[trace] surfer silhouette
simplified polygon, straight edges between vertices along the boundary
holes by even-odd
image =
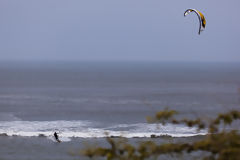
[[[55,132],[54,131],[54,136],[56,141],[60,143],[61,141],[60,142],[59,137],[57,133]]]

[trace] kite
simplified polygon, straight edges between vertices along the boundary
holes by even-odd
[[[201,31],[203,31],[205,29],[206,25],[206,21],[204,15],[199,11],[195,9],[188,9],[184,12],[184,16],[188,15],[189,13],[194,12],[196,13],[199,19],[199,24],[200,22],[199,26],[199,30],[198,34],[200,35]]]

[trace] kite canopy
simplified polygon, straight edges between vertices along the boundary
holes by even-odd
[[[195,12],[197,15],[198,16],[200,25],[199,26],[199,30],[198,34],[200,35],[201,31],[203,31],[204,30],[206,25],[206,21],[204,15],[199,11],[195,9],[188,9],[184,12],[184,16],[185,16],[192,12]]]

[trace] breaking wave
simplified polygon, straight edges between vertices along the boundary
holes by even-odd
[[[196,128],[190,128],[186,126],[182,125],[178,125],[168,124],[164,125],[158,124],[138,123],[132,124],[124,124],[112,125],[103,127],[99,127],[96,122],[84,121],[65,121],[60,121],[0,121],[0,135],[15,136],[21,136],[30,137],[35,136],[48,137],[52,137],[55,131],[59,133],[61,139],[65,139],[67,141],[71,138],[75,137],[86,138],[100,138],[109,136],[124,137],[129,138],[140,137],[138,138],[145,137],[151,137],[152,135],[159,136],[183,137],[187,137],[199,135],[204,135],[208,132],[205,130],[199,132]]]

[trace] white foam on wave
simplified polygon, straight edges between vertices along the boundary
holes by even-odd
[[[207,131],[198,132],[196,128],[190,128],[186,126],[180,125],[175,125],[169,124],[165,125],[155,124],[142,123],[130,124],[121,124],[102,127],[104,128],[95,127],[96,122],[82,121],[0,121],[0,134],[6,133],[9,136],[30,136],[28,137],[35,136],[45,136],[53,138],[53,134],[56,130],[58,132],[61,140],[64,141],[70,141],[72,137],[91,138],[95,137],[100,138],[108,136],[119,136],[128,138],[139,137],[151,137],[151,135],[161,136],[162,135],[166,135],[174,137],[186,137],[198,135],[202,135],[207,134]]]

